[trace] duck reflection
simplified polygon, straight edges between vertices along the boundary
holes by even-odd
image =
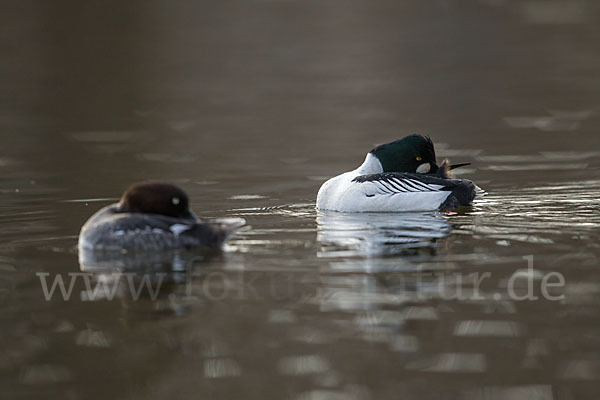
[[[207,254],[175,250],[171,251],[147,251],[133,252],[101,251],[86,249],[80,249],[79,254],[79,262],[81,270],[85,272],[100,273],[123,272],[156,273],[161,272],[178,273],[186,270],[187,264],[191,261],[199,261],[211,257]]]
[[[396,328],[409,318],[402,313],[427,313],[422,318],[437,318],[430,309],[420,305],[427,298],[430,287],[435,291],[440,285],[429,272],[439,268],[446,269],[451,265],[422,264],[422,255],[429,259],[440,245],[440,241],[450,234],[451,226],[446,215],[435,212],[401,213],[357,213],[349,214],[324,212],[317,215],[318,232],[317,239],[321,246],[318,257],[333,258],[320,276],[321,287],[318,300],[321,311],[370,312],[376,319],[366,324],[359,323],[366,331],[388,327]],[[407,301],[419,307],[404,310]],[[392,314],[386,314],[387,310],[394,310]],[[385,327],[378,324],[380,319]]]
[[[321,246],[318,256],[323,257],[372,257],[411,254],[416,254],[423,251],[432,253],[438,245],[438,240],[447,237],[451,231],[451,227],[446,216],[437,212],[397,213],[354,213],[318,212],[317,221],[318,228],[317,239]]]
[[[111,300],[115,297],[124,300],[132,300],[165,298],[186,297],[189,293],[187,286],[191,285],[194,269],[199,265],[207,262],[219,254],[181,251],[149,252],[129,252],[125,253],[88,250],[81,249],[79,256],[80,268],[86,280],[86,288],[85,295],[89,301],[104,300]]]

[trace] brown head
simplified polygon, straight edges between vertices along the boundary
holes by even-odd
[[[144,213],[157,214],[177,218],[181,218],[196,219],[189,209],[189,201],[187,195],[182,189],[175,185],[169,183],[157,182],[147,182],[133,185],[126,190],[121,199],[119,205],[119,212]]]

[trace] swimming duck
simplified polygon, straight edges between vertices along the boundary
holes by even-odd
[[[181,188],[173,184],[157,182],[135,184],[126,190],[119,203],[106,206],[91,216],[81,229],[78,246],[82,250],[154,250],[203,248],[212,249],[220,247],[229,236],[245,224],[245,220],[238,218],[219,219],[211,221],[202,221],[190,210],[188,196]]]
[[[429,137],[413,134],[392,142],[375,147],[368,153],[364,162],[356,169],[330,179],[321,186],[317,198],[317,209],[345,212],[385,212],[450,210],[470,205],[474,199],[487,194],[470,180],[462,179],[453,179],[449,170],[469,164],[467,163],[452,165],[446,160],[439,166],[437,165],[434,145]]]

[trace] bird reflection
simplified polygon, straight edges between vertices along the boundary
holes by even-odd
[[[422,270],[420,265],[404,255],[427,255],[434,254],[441,240],[450,234],[451,228],[448,217],[437,212],[401,213],[354,213],[350,214],[331,212],[317,214],[318,233],[317,239],[321,246],[317,256],[333,258],[321,279],[320,305],[322,310],[368,311],[373,312],[388,307],[396,309],[409,301],[420,302],[426,288],[426,280],[418,279],[418,275]],[[401,323],[406,318],[402,317],[396,322]]]
[[[318,228],[317,239],[321,245],[318,255],[322,257],[371,257],[410,254],[416,254],[422,251],[432,252],[438,245],[437,241],[448,236],[451,231],[451,227],[446,216],[437,212],[399,213],[354,213],[318,212],[317,221]]]
[[[143,273],[160,272],[174,272],[185,271],[186,262],[195,257],[195,253],[184,253],[180,251],[167,251],[155,252],[151,251],[139,252],[95,251],[81,248],[79,254],[79,261],[81,270],[85,272],[112,272],[116,271],[123,272],[139,272]]]
[[[183,296],[188,293],[185,287],[191,283],[194,268],[199,264],[208,262],[215,254],[178,251],[154,252],[129,252],[125,253],[97,251],[81,249],[79,256],[80,269],[87,277],[91,281],[87,290],[86,300],[92,301],[101,300],[110,300],[114,297],[124,300],[137,300],[141,298],[149,298],[153,300],[179,294]]]

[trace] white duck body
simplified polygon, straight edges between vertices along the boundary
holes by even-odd
[[[447,179],[430,175],[414,173],[384,173],[381,163],[373,154],[369,153],[361,166],[354,170],[340,175],[330,179],[323,184],[318,192],[316,207],[320,210],[329,210],[343,212],[396,212],[437,210],[446,205],[450,208],[470,204],[473,198],[484,192],[468,180]],[[457,201],[449,196],[459,196]]]

